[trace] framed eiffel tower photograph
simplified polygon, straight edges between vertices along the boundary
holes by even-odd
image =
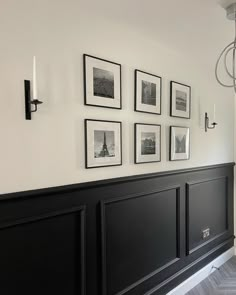
[[[189,160],[190,156],[190,128],[186,127],[174,126],[170,126],[170,161],[187,160]]]
[[[85,121],[85,168],[93,168],[122,165],[122,129],[121,122],[115,121],[108,121],[87,119]]]

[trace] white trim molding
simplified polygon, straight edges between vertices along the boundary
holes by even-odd
[[[219,267],[229,260],[229,259],[235,255],[236,251],[235,247],[233,247],[215,259],[210,263],[193,275],[174,289],[167,294],[168,295],[181,295],[185,294],[195,287],[197,285],[206,278],[213,272],[216,270],[212,268],[212,266],[217,267]]]

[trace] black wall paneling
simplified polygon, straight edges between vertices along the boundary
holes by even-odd
[[[177,187],[167,188],[161,191],[151,192],[148,194],[138,194],[112,200],[101,203],[102,221],[102,247],[103,269],[103,294],[109,294],[126,293],[162,270],[179,260],[179,243],[180,239],[179,234],[179,215],[179,193],[180,189],[177,185]],[[123,287],[122,291],[118,290]],[[123,225],[121,227],[121,219]]]
[[[221,178],[210,179],[202,181],[198,181],[187,184],[186,218],[187,232],[187,240],[186,238],[187,246],[187,254],[192,253],[205,245],[205,244],[210,242],[227,232],[228,226],[228,217],[230,208],[228,206],[228,196],[227,192],[228,182],[228,177],[219,177]],[[206,228],[210,228],[210,234],[209,238],[205,240],[201,239],[202,237],[202,231]],[[209,213],[209,208],[211,209]]]
[[[49,213],[20,219],[13,221],[5,222],[0,225],[1,249],[0,257],[1,265],[1,294],[68,294],[85,294],[85,264],[84,260],[85,254],[85,238],[84,234],[85,218],[85,207],[79,207]],[[11,285],[9,280],[12,281]]]
[[[0,272],[1,278],[0,291],[2,295],[28,294],[89,295],[141,295],[164,294],[215,258],[233,246],[234,237],[233,222],[233,163],[205,167],[150,174],[46,189],[1,195],[0,200]],[[203,238],[207,229],[209,235]]]

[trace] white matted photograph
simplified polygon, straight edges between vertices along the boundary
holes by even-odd
[[[185,160],[189,160],[190,156],[190,130],[188,127],[170,126],[170,161]]]
[[[113,121],[107,121],[95,120],[85,119],[85,146],[86,164],[86,168],[92,168],[101,167],[122,165],[122,141],[121,137],[122,135],[121,126],[121,122]]]
[[[94,106],[112,108],[121,109],[121,66],[120,64],[84,54],[84,87],[85,105],[90,105]]]
[[[135,126],[135,163],[138,164],[143,163],[160,162],[161,160],[161,127],[160,125],[150,124],[146,124],[136,123]]]
[[[161,113],[161,92],[162,78],[158,76],[138,70],[135,70],[135,111],[142,112],[151,113],[160,115]]]
[[[190,119],[191,113],[191,88],[190,86],[179,83],[172,81],[171,80],[170,87],[170,96],[171,94],[170,101],[170,114],[172,117],[176,117]]]

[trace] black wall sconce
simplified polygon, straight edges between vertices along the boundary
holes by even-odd
[[[207,132],[209,128],[210,129],[215,129],[215,128],[217,124],[218,123],[214,122],[210,124],[209,122],[209,118],[207,113],[205,113],[205,132]]]
[[[37,112],[38,108],[38,105],[43,103],[43,102],[37,99],[31,99],[31,93],[30,82],[29,80],[25,80],[24,82],[25,92],[25,116],[26,120],[31,120],[31,115],[33,112]],[[34,106],[33,110],[32,107],[32,106]]]

